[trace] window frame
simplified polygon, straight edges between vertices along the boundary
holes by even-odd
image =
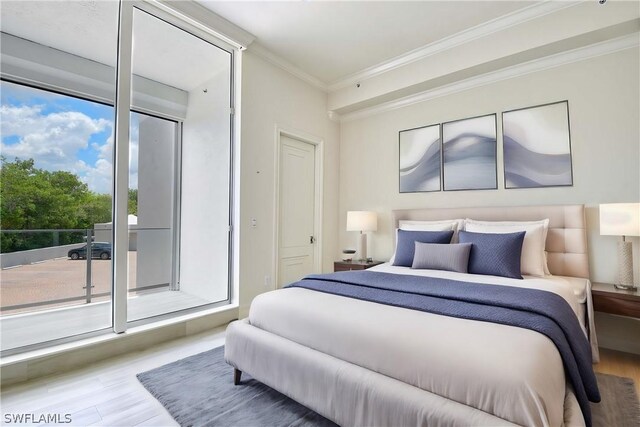
[[[113,295],[117,295],[113,300],[113,328],[116,333],[125,332],[128,327],[133,327],[167,319],[184,314],[229,305],[237,298],[233,293],[236,275],[235,264],[236,237],[234,222],[236,211],[235,200],[236,186],[235,182],[236,166],[236,122],[239,118],[235,113],[236,75],[236,62],[240,56],[236,54],[239,49],[225,42],[218,37],[191,24],[160,7],[158,3],[141,0],[121,1],[118,35],[118,65],[116,69],[116,115],[120,106],[128,104],[127,108],[131,111],[132,95],[131,91],[133,48],[133,14],[135,9],[150,15],[228,53],[230,65],[229,76],[229,154],[228,244],[227,255],[227,299],[128,322],[126,305],[128,280],[116,280],[116,267],[120,267],[117,272],[121,276],[126,277],[128,270],[128,261],[113,264]],[[176,159],[176,184],[174,210],[174,237],[173,245],[176,250],[172,251],[174,258],[172,286],[176,286],[180,279],[180,245],[181,213],[183,120],[178,120],[177,154]],[[114,189],[124,185],[125,179],[128,192],[129,145],[130,115],[126,118],[127,124],[126,129],[119,129],[116,117],[114,148],[118,147],[127,153],[126,161],[119,159],[114,152]],[[116,219],[114,214],[114,246],[118,236],[121,240],[121,248],[128,248],[128,233],[116,236]],[[126,166],[126,174],[121,169],[120,176],[116,176],[119,161]],[[120,147],[118,143],[118,130],[126,131],[126,137],[122,137]],[[127,223],[126,216],[119,212],[122,217],[119,221]],[[126,55],[124,65],[120,65],[122,54]],[[126,83],[119,87],[120,79],[126,79]],[[126,29],[122,25],[122,21],[130,23]],[[142,114],[153,115],[142,110]],[[113,197],[115,211],[116,197]],[[168,118],[158,114],[158,118]],[[128,204],[128,200],[119,202]],[[112,253],[112,259],[116,259]]]
[[[238,238],[234,225],[239,213],[236,205],[238,192],[236,176],[239,166],[236,153],[239,129],[239,115],[235,113],[236,95],[240,79],[238,73],[242,46],[234,46],[221,39],[214,31],[190,23],[188,18],[166,5],[159,4],[152,0],[120,0],[119,5],[116,73],[115,80],[115,97],[113,101],[69,88],[63,88],[19,76],[0,74],[0,80],[35,89],[96,103],[114,108],[114,135],[112,189],[112,216],[113,226],[111,268],[111,327],[1,351],[2,357],[70,342],[103,334],[110,330],[116,333],[124,333],[127,328],[156,322],[191,313],[225,306],[237,302],[236,283],[238,268],[236,263]],[[133,14],[135,8],[180,29],[228,53],[230,65],[229,76],[230,93],[229,100],[229,152],[228,245],[227,258],[228,266],[227,299],[134,321],[127,321],[128,275],[128,208],[130,114],[134,112],[176,122],[175,166],[172,247],[172,287],[178,283],[180,275],[180,247],[182,171],[182,153],[183,121],[166,114],[132,107],[132,92]]]

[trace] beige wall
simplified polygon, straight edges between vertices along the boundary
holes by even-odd
[[[640,159],[639,103],[639,56],[636,48],[567,65],[473,89],[351,122],[343,123],[341,128],[340,247],[352,247],[356,236],[344,231],[347,210],[376,210],[379,214],[379,231],[370,236],[369,252],[374,258],[387,259],[392,253],[390,210],[399,208],[489,206],[583,203],[587,206],[592,280],[612,282],[616,271],[616,237],[599,236],[597,205],[608,202],[636,202],[640,200],[640,173],[638,168]],[[402,194],[398,193],[398,130],[551,102],[569,99],[574,177],[574,187],[557,188],[504,190],[503,178],[500,115],[498,130],[498,190]],[[636,281],[640,280],[640,251],[635,237]]]
[[[379,230],[370,236],[369,252],[374,258],[385,260],[392,254],[392,243],[390,210],[400,208],[497,206],[581,203],[587,206],[588,237],[590,248],[591,277],[593,281],[612,282],[616,275],[616,237],[599,235],[598,204],[612,202],[640,202],[640,126],[639,51],[635,48],[503,81],[351,122],[343,123],[341,127],[340,171],[340,247],[354,247],[355,234],[345,232],[346,210],[373,210],[379,212]],[[505,190],[503,180],[500,115],[498,130],[498,190],[398,194],[398,131],[423,125],[540,104],[560,100],[569,100],[574,178],[573,187],[557,188]],[[640,320],[597,313],[596,319],[597,332],[601,346],[640,354],[640,343],[637,339]],[[634,237],[635,281],[640,282],[640,246]]]
[[[248,51],[243,54],[242,63],[241,132],[240,201],[240,269],[239,274],[240,316],[246,315],[250,302],[256,295],[273,289],[274,283],[274,213],[275,131],[276,125],[288,130],[301,132],[324,140],[324,191],[322,244],[323,271],[331,271],[333,258],[338,250],[338,203],[339,125],[328,119],[326,94]],[[251,227],[251,218],[257,219],[257,227]],[[269,276],[271,285],[265,285],[265,276]]]

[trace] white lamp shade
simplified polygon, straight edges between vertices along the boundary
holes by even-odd
[[[377,231],[377,215],[375,212],[365,211],[347,211],[347,231],[360,231],[364,232],[369,231]]]
[[[615,203],[613,204],[603,204],[599,205],[600,215],[600,235],[629,236],[640,236],[640,203]]]

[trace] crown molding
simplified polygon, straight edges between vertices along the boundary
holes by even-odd
[[[551,55],[498,70],[473,77],[450,84],[384,103],[368,108],[341,115],[340,122],[346,122],[353,121],[441,97],[446,96],[459,92],[528,74],[541,71],[576,62],[640,46],[640,34],[636,32],[628,35],[583,47]]]
[[[438,53],[491,34],[506,29],[560,10],[578,5],[583,2],[554,1],[547,0],[502,16],[462,31],[418,48],[345,77],[333,83],[326,85],[329,93],[353,85],[359,82],[423,59]]]
[[[327,92],[327,85],[319,79],[305,72],[295,65],[270,51],[256,42],[254,42],[248,49],[248,51],[252,52],[263,59],[284,70],[324,92]]]
[[[164,11],[183,20],[200,29],[221,39],[239,49],[245,49],[255,40],[255,36],[247,31],[224,18],[199,3],[192,1],[160,0],[143,0],[147,3],[154,5]]]

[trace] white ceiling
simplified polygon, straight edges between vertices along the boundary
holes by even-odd
[[[0,0],[0,29],[5,32],[47,46],[111,66],[116,66],[118,2],[113,0],[93,1],[12,1]],[[134,39],[133,72],[138,75],[184,90],[189,91],[212,78],[215,73],[230,66],[229,54],[181,30],[143,12],[136,11],[134,18]]]
[[[337,1],[333,2],[227,1],[199,0],[201,4],[256,36],[258,44],[323,82],[328,84],[412,50],[533,4],[529,1],[383,1],[379,2]],[[15,1],[1,0],[0,5],[2,31],[48,46],[113,66],[115,62],[118,4],[115,0],[50,1]],[[156,19],[137,19],[135,30],[134,72],[138,74],[184,90],[189,90],[211,77],[212,71],[228,64],[224,54],[206,43]]]
[[[376,2],[344,1],[307,1],[299,2],[257,1],[223,1],[197,0],[204,6],[255,35],[259,44],[280,57],[292,63],[303,71],[327,84],[334,83],[349,75],[391,59],[412,50],[512,12],[533,5],[533,1],[388,1]]]

